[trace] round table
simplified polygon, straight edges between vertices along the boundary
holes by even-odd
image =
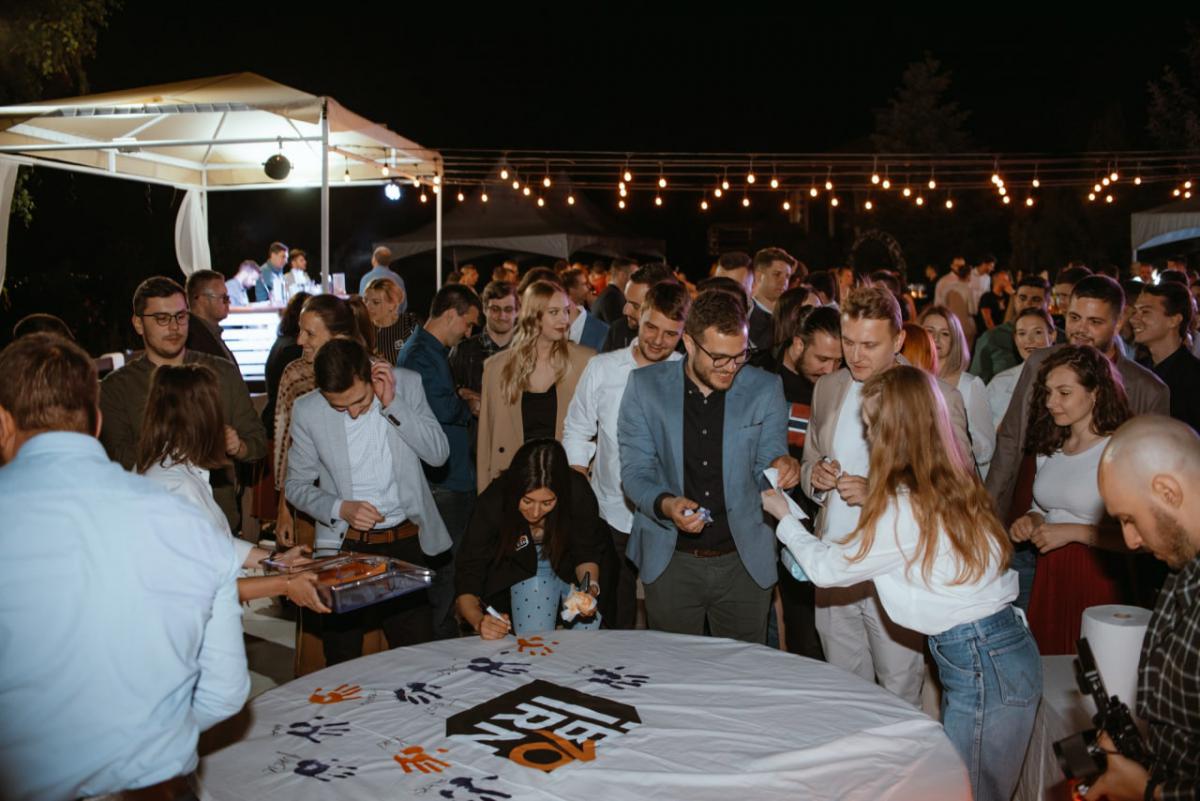
[[[209,801],[427,798],[436,801],[515,801],[519,799],[673,799],[729,801],[733,792],[749,799],[970,799],[966,770],[939,724],[884,690],[835,667],[768,648],[724,639],[638,631],[563,632],[486,642],[478,638],[449,640],[384,652],[322,670],[265,693],[250,704],[251,724],[243,739],[202,759],[198,774],[201,800]]]

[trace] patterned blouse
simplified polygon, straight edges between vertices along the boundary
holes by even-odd
[[[281,376],[276,404],[274,426],[274,476],[276,489],[282,492],[286,478],[287,456],[290,445],[290,430],[292,406],[298,398],[316,388],[314,367],[311,363],[300,358],[291,362],[284,370]]]

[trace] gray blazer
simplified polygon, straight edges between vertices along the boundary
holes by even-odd
[[[1064,346],[1053,345],[1033,352],[1026,361],[1012,395],[1010,403],[997,431],[997,443],[985,485],[995,504],[1000,520],[1005,520],[1009,512],[1024,451],[1029,419],[1029,405],[1038,371],[1046,359]],[[1154,414],[1170,416],[1170,390],[1153,372],[1122,356],[1118,350],[1114,365],[1121,376],[1131,412],[1135,415]]]
[[[620,408],[618,431],[622,483],[625,494],[635,505],[633,525],[626,554],[639,568],[642,580],[652,582],[664,572],[674,554],[678,532],[671,521],[658,518],[653,507],[662,493],[684,495],[683,413],[684,393],[683,361],[670,361],[635,369],[630,375]],[[726,395],[722,451],[722,474],[728,521],[739,555],[750,576],[764,589],[776,584],[776,552],[773,528],[765,524],[759,492],[767,486],[761,472],[776,458],[787,454],[788,407],[779,376],[748,366],[741,369]]]
[[[801,487],[806,495],[822,506],[815,521],[817,537],[825,534],[824,493],[813,488],[811,482],[813,468],[826,456],[830,456],[844,398],[853,378],[848,368],[844,367],[819,379],[814,390],[809,426],[805,439],[802,462]],[[973,462],[965,407],[959,390],[938,378],[937,383],[945,401],[955,437],[969,464]],[[908,364],[902,357],[898,357],[898,363]]]
[[[335,508],[339,500],[354,500],[343,413],[333,409],[319,391],[315,390],[296,399],[293,409],[285,493],[288,500],[316,520],[316,548],[340,548],[348,526]],[[396,381],[396,394],[392,403],[382,411],[389,424],[388,437],[401,503],[410,520],[419,527],[419,538],[422,551],[431,556],[448,550],[453,544],[436,507],[421,465],[422,460],[434,467],[444,464],[450,454],[447,438],[427,402],[419,374],[402,368],[392,368]]]

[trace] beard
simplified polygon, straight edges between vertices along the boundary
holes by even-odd
[[[1186,532],[1175,518],[1155,507],[1152,511],[1157,530],[1157,538],[1161,543],[1163,551],[1161,557],[1173,571],[1181,569],[1197,555],[1197,548],[1190,543]]]

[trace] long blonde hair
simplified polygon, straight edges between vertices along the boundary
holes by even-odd
[[[930,316],[940,316],[944,318],[950,331],[950,350],[945,360],[940,363],[938,374],[943,378],[961,373],[966,370],[970,363],[971,355],[962,324],[957,315],[947,307],[942,305],[931,305],[922,311],[918,319],[918,324],[924,326]]]
[[[544,312],[550,301],[557,294],[566,294],[564,288],[545,280],[536,280],[526,288],[522,298],[514,336],[509,348],[511,355],[502,370],[500,379],[501,393],[510,405],[520,402],[522,393],[529,387],[529,380],[537,365],[538,354],[537,347]],[[570,369],[568,339],[564,338],[552,344],[549,355],[551,364],[555,371],[555,384],[559,383]]]
[[[850,561],[863,560],[874,544],[877,523],[898,495],[906,489],[919,532],[918,544],[907,568],[920,561],[922,577],[928,583],[943,533],[960,565],[953,584],[968,584],[980,579],[996,557],[1002,570],[1006,567],[1013,548],[1004,529],[994,513],[992,503],[972,465],[965,458],[954,437],[949,416],[935,379],[921,369],[901,364],[867,380],[862,389],[862,403],[869,426],[870,451],[868,489],[856,529],[842,541],[843,545],[859,539],[859,548]]]

